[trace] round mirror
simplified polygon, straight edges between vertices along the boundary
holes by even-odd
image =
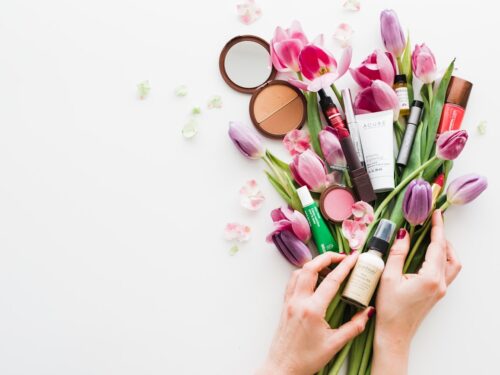
[[[275,77],[276,72],[272,65],[270,54],[269,44],[264,40],[255,36],[246,35],[234,38],[228,42],[221,52],[219,64],[221,73],[225,81],[234,89],[241,92],[250,93],[254,91],[263,84]]]

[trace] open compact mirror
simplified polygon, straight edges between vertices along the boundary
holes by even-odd
[[[271,138],[283,138],[289,131],[302,127],[306,118],[306,99],[300,90],[285,81],[274,79],[277,73],[272,64],[269,44],[264,40],[256,36],[245,35],[233,38],[225,45],[220,55],[219,68],[222,76],[226,83],[235,90],[239,92],[252,94],[250,102],[250,115],[252,122],[261,133]]]

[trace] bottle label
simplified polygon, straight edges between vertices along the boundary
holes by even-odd
[[[448,131],[453,130],[458,130],[461,128],[461,124],[464,116],[464,109],[457,105],[446,103],[443,108],[440,123],[438,130],[438,134]]]
[[[401,110],[406,109],[410,109],[409,99],[407,87],[399,87],[401,88],[396,88],[395,91],[399,100],[400,108]]]
[[[383,270],[384,269],[363,260],[358,260],[345,287],[344,291],[342,295],[356,301],[364,306],[368,306],[376,288],[379,280]]]

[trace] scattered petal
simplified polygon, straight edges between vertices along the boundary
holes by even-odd
[[[342,233],[349,243],[349,245],[352,250],[356,250],[360,249],[364,245],[367,235],[368,229],[366,225],[357,221],[348,219],[343,221],[342,226]]]
[[[237,4],[237,12],[239,20],[245,25],[249,25],[259,19],[262,14],[261,8],[256,4],[254,0],[245,0],[243,3]]]
[[[229,255],[233,256],[237,253],[239,252],[239,248],[236,244],[232,246],[229,250]]]
[[[359,11],[361,7],[360,0],[343,0],[343,1],[342,5],[345,10],[355,11]]]
[[[217,108],[218,109],[222,108],[222,100],[221,96],[217,95],[215,95],[208,101],[208,105],[207,105],[209,109],[213,109]]]
[[[143,81],[138,84],[137,87],[138,96],[140,100],[144,100],[149,94],[151,88],[148,80],[144,81]]]
[[[256,211],[261,208],[265,198],[258,185],[255,180],[250,180],[239,190],[240,196],[240,202],[243,207],[247,209],[252,211]]]
[[[197,115],[201,114],[201,108],[198,106],[194,107],[191,111],[192,116],[193,115]]]
[[[487,126],[487,122],[483,120],[478,124],[477,129],[478,133],[482,135],[486,134]]]
[[[196,120],[197,119],[191,118],[189,120],[184,126],[182,130],[182,135],[186,138],[188,139],[193,137],[197,134],[198,130],[198,124]]]
[[[245,242],[250,239],[251,229],[250,227],[242,224],[236,223],[228,223],[225,228],[224,232],[226,240],[231,241],[235,240],[239,242]]]
[[[334,39],[343,47],[348,47],[351,43],[351,39],[354,32],[350,25],[346,23],[341,23],[336,30],[333,35]]]
[[[303,130],[296,129],[287,133],[283,139],[283,144],[288,151],[293,156],[300,154],[305,151],[311,147],[309,134]]]
[[[179,85],[174,91],[175,96],[180,97],[185,97],[188,93],[187,86],[185,85]]]
[[[359,201],[355,203],[354,203],[352,207],[352,213],[354,217],[354,220],[359,222],[363,224],[367,224],[368,225],[372,223],[374,219],[374,212],[373,207],[369,204],[363,201]]]

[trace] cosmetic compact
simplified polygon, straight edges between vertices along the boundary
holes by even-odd
[[[263,39],[252,35],[242,35],[232,39],[223,47],[219,60],[219,69],[224,80],[230,87],[239,92],[251,94],[249,109],[250,117],[253,124],[263,135],[273,138],[282,138],[290,131],[302,127],[306,119],[306,100],[301,91],[286,81],[276,79],[277,72],[272,65],[269,43]]]
[[[340,223],[349,218],[352,214],[352,207],[355,202],[354,194],[351,190],[343,186],[334,185],[325,190],[321,195],[319,204],[322,215],[331,222]]]

